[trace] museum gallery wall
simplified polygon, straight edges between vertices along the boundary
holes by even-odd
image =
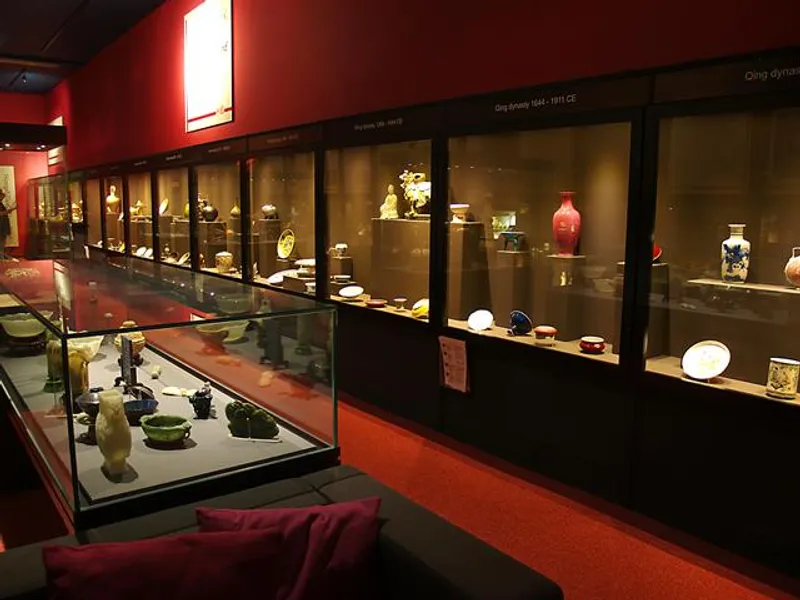
[[[778,234],[780,242],[758,257],[779,262],[762,271],[753,264],[750,282],[776,285],[793,247],[768,216],[735,210],[742,181],[728,181],[731,165],[747,165],[765,155],[754,145],[741,149],[742,137],[763,135],[768,122],[792,117],[773,114],[731,118],[721,156],[729,162],[716,178],[698,176],[704,155],[693,159],[675,148],[695,149],[716,128],[715,120],[682,116],[658,121],[660,152],[650,174],[657,187],[655,234],[669,268],[650,266],[651,240],[626,238],[630,167],[644,124],[632,117],[580,125],[561,124],[546,131],[465,132],[449,139],[452,204],[466,204],[484,226],[486,261],[512,260],[518,242],[546,265],[580,264],[587,297],[613,298],[602,304],[571,305],[558,326],[579,352],[582,335],[605,338],[599,360],[579,359],[567,352],[541,352],[489,336],[469,337],[470,395],[441,388],[436,330],[417,320],[392,318],[341,306],[340,379],[345,391],[477,447],[787,569],[794,536],[780,519],[800,496],[797,484],[778,477],[767,457],[797,451],[784,404],[736,398],[717,388],[687,390],[680,378],[641,378],[634,387],[623,380],[631,365],[616,365],[616,333],[628,335],[617,313],[620,265],[632,256],[645,256],[658,302],[649,313],[651,332],[661,323],[666,335],[649,343],[647,368],[657,372],[657,351],[674,361],[686,346],[677,336],[695,326],[675,324],[685,315],[685,288],[707,289],[693,280],[723,276],[720,260],[723,240],[752,239],[752,252]],[[785,46],[800,43],[790,3],[732,5],[672,3],[656,14],[653,7],[631,2],[536,9],[523,3],[479,15],[420,4],[351,2],[347,10],[287,3],[267,8],[256,2],[234,1],[234,123],[189,135],[183,129],[179,24],[194,2],[171,0],[54,91],[49,100],[52,114],[64,114],[70,134],[70,161],[79,169],[214,141],[370,111],[504,89]],[[346,243],[360,262],[352,276],[373,286],[375,233],[383,209],[404,198],[401,178],[406,168],[435,181],[434,154],[444,152],[424,136],[326,148],[324,169],[328,203],[345,189],[343,215],[326,206],[329,243]],[[556,297],[537,297],[540,287],[510,286],[520,297],[506,306],[508,283],[495,267],[486,281],[473,286],[488,297],[458,306],[448,297],[446,316],[456,321],[448,334],[470,336],[463,321],[481,307],[491,308],[503,339],[510,309],[521,309],[534,325],[554,323],[565,304]],[[728,458],[735,454],[751,475],[757,464],[760,489],[774,490],[772,510],[752,494],[742,496],[740,474]],[[581,235],[575,247],[553,234],[553,216],[562,206],[570,224],[581,214]],[[437,32],[439,53],[402,41],[416,36],[417,22],[396,16],[425,13],[425,29]],[[710,229],[682,243],[696,215],[684,209],[699,198]],[[489,223],[512,212],[525,236],[499,236]],[[761,356],[741,379],[764,388],[770,356]],[[746,456],[728,424],[745,422],[752,445]],[[455,211],[446,215],[451,262],[455,231],[466,228]],[[754,182],[765,207],[780,194],[779,186]],[[681,285],[658,288],[657,268],[671,271]],[[500,160],[515,167],[517,177],[491,172]],[[504,32],[488,44],[471,44],[488,30]],[[237,201],[233,191],[224,209],[215,207],[225,219]],[[97,205],[111,193],[97,182]],[[740,541],[756,534],[764,543],[749,546]],[[433,279],[420,276],[420,298]],[[779,184],[787,184],[780,164],[774,165]],[[479,167],[469,174],[456,172],[455,165]],[[569,269],[557,268],[558,281],[569,280]],[[601,197],[612,198],[611,208],[596,206]],[[98,91],[98,79],[118,82]],[[428,251],[441,256],[441,238]],[[747,224],[742,236],[728,225]],[[324,167],[306,162],[300,172]],[[146,73],[147,77],[122,77],[122,73]],[[524,195],[510,204],[505,194]],[[263,201],[251,199],[251,214]],[[729,347],[737,358],[748,351]],[[675,272],[679,261],[690,268]]]

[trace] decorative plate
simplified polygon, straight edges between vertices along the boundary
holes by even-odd
[[[267,278],[267,283],[278,286],[282,285],[284,280],[284,276],[296,276],[298,270],[294,269],[287,269],[275,273],[271,275]]]
[[[181,265],[185,264],[189,261],[190,255],[191,254],[187,252],[179,258],[177,264]]]
[[[299,259],[294,262],[294,266],[301,268],[307,268],[311,269],[315,268],[315,258],[307,258],[305,259]]]
[[[149,259],[153,257],[153,249],[151,248],[146,248],[144,253],[143,255],[144,257]]]
[[[683,355],[681,365],[685,374],[692,379],[705,380],[711,379],[722,374],[729,364],[731,356],[730,351],[725,345],[720,342],[712,340],[706,340],[697,343],[690,347]]]
[[[356,285],[351,285],[345,287],[340,290],[339,294],[342,298],[351,299],[356,298],[360,296],[364,293],[364,288],[360,286]]]
[[[652,261],[655,262],[660,259],[661,256],[663,251],[660,246],[656,243],[654,242],[653,246]]]
[[[366,301],[367,307],[374,308],[382,308],[386,306],[388,300],[382,299],[371,299]]]
[[[412,317],[420,319],[427,318],[429,313],[429,299],[424,298],[417,301],[412,307]]]
[[[494,315],[489,311],[482,308],[471,313],[468,318],[467,323],[469,328],[474,331],[479,332],[490,329],[494,323]]]
[[[159,215],[165,215],[167,212],[169,205],[169,200],[168,198],[164,198],[160,204],[159,207]]]
[[[522,311],[515,310],[510,313],[509,321],[509,330],[512,335],[528,335],[533,329],[533,325],[529,316]]]
[[[146,247],[138,247],[135,253],[136,256],[140,257],[144,256],[145,253],[147,249]]]
[[[279,238],[277,246],[277,253],[279,258],[284,259],[288,259],[291,255],[294,249],[295,241],[295,236],[292,230],[287,229],[282,232]]]

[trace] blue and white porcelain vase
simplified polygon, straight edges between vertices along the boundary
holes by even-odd
[[[744,224],[729,224],[730,232],[730,237],[723,241],[721,247],[721,279],[726,282],[733,283],[744,283],[747,279],[750,260],[750,256],[751,246],[750,242],[743,237]]]

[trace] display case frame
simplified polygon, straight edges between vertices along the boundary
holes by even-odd
[[[260,481],[296,476],[338,463],[336,363],[336,318],[335,307],[236,282],[194,274],[188,287],[171,286],[164,272],[181,269],[119,255],[98,266],[88,261],[28,261],[0,273],[4,289],[20,302],[14,313],[1,316],[6,351],[0,359],[0,383],[35,458],[49,476],[48,484],[77,529],[84,529],[220,494],[221,489],[231,492],[253,486],[254,477]],[[85,423],[92,389],[100,383],[106,390],[123,388],[125,402],[141,403],[154,394],[159,402],[155,415],[180,415],[197,433],[180,443],[182,452],[172,453],[145,429],[130,423],[134,446],[123,470],[118,474],[106,470],[110,458],[99,427]],[[235,424],[228,405],[237,402],[265,409],[277,425],[270,445],[258,439],[254,429],[248,429],[247,439],[236,440],[234,430],[226,436],[228,423]],[[217,345],[206,332],[211,328],[255,339],[238,325],[254,321],[271,341],[251,356],[250,347]],[[214,397],[211,418],[202,416],[193,395],[171,401],[165,384],[200,389],[202,381],[210,382]],[[137,315],[138,323],[120,328],[98,313],[111,308],[125,320]],[[268,384],[244,382],[249,371],[271,373]],[[34,325],[36,330],[35,349],[17,330]],[[296,391],[310,402],[301,404],[280,397]],[[163,371],[157,379],[145,375],[155,363]],[[186,343],[200,333],[199,353]],[[166,309],[174,318],[160,319],[156,305]],[[126,358],[123,336],[132,340],[131,354]],[[139,378],[126,378],[126,359]],[[277,347],[287,345],[298,350],[290,357]],[[38,277],[17,275],[15,271],[37,271]],[[244,310],[238,298],[249,298],[250,308]],[[130,385],[146,394],[140,398],[128,390]],[[225,304],[217,292],[226,283]],[[269,363],[257,360],[258,351],[269,357]],[[188,331],[189,337],[179,343],[176,339]],[[308,345],[309,352],[299,353],[300,345]],[[125,403],[125,418],[132,419]],[[196,453],[205,444],[205,453]]]

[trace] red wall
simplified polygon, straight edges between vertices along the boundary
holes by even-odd
[[[0,92],[0,122],[22,123],[35,124],[46,124],[48,121],[47,117],[48,113],[48,101],[46,95],[10,93],[4,93]]]
[[[383,108],[427,102],[462,95],[800,44],[796,0],[741,0],[737,2],[682,0],[576,0],[567,3],[529,0],[438,2],[427,0],[234,0],[234,123],[194,134],[184,134],[182,84],[182,18],[199,0],[170,0],[94,59],[51,96],[50,117],[65,113],[69,134],[70,167],[79,168],[234,136]]]
[[[30,152],[2,151],[0,155],[0,165],[10,165],[14,167],[15,175],[16,199],[18,208],[17,212],[19,231],[19,246],[15,248],[10,248],[8,253],[16,256],[22,256],[27,242],[28,220],[28,210],[27,183],[29,179],[48,175],[47,156],[46,152]]]

